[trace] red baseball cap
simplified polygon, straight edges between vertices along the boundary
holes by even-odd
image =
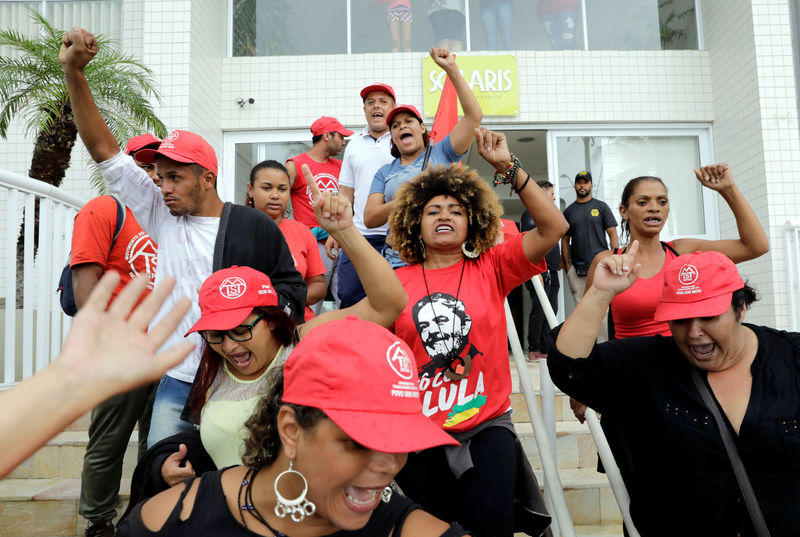
[[[416,369],[412,352],[406,343],[381,326],[352,317],[326,323],[309,332],[293,350],[284,366],[284,402],[318,408],[355,441],[373,450],[389,453],[406,453],[441,445],[458,445],[457,441],[422,413]]]
[[[135,136],[129,139],[123,152],[128,155],[141,149],[149,145],[158,145],[162,143],[162,140],[151,134],[147,133],[141,135]]]
[[[745,284],[734,263],[722,253],[710,251],[706,252],[697,252],[676,257],[665,269],[662,295],[657,306],[654,317],[657,322],[700,317],[710,317],[719,315],[730,309],[733,292],[743,288]]]
[[[386,124],[390,126],[393,118],[397,114],[403,112],[409,113],[415,116],[422,122],[423,120],[421,115],[417,108],[412,105],[398,105],[389,111],[386,118]]]
[[[332,117],[323,116],[313,122],[310,129],[311,129],[312,135],[317,136],[327,132],[337,132],[346,137],[354,134],[354,132],[345,128],[336,118]]]
[[[201,311],[201,317],[186,334],[204,330],[228,330],[241,324],[250,314],[255,307],[278,306],[278,298],[269,278],[266,274],[249,267],[234,266],[214,272],[203,282],[199,294],[199,304]]]
[[[378,91],[386,93],[390,95],[395,102],[396,100],[395,94],[393,89],[390,85],[383,83],[375,83],[365,87],[361,90],[360,94],[362,101],[366,99],[370,92]]]
[[[218,168],[216,155],[212,147],[201,136],[185,130],[175,130],[166,137],[157,149],[144,149],[137,154],[137,159],[143,162],[154,163],[157,155],[161,155],[175,161],[188,164],[195,163],[217,174]]]

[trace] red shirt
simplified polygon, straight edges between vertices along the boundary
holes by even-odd
[[[101,196],[88,201],[76,215],[73,229],[70,266],[74,267],[79,264],[93,263],[102,267],[104,272],[111,270],[118,272],[121,277],[119,284],[112,294],[112,300],[130,280],[138,274],[147,274],[149,278],[148,289],[152,289],[155,276],[157,257],[157,246],[151,237],[144,232],[129,208],[126,208],[125,222],[111,248],[112,239],[117,223],[117,204],[112,196]]]
[[[400,268],[395,271],[409,296],[408,304],[395,323],[395,333],[410,346],[415,356],[424,413],[447,431],[455,433],[466,431],[507,411],[510,406],[511,379],[504,305],[505,298],[512,289],[547,269],[543,259],[534,265],[526,258],[522,249],[522,234],[491,248],[477,259],[461,261],[449,267],[423,272],[420,263]],[[447,365],[445,357],[449,353],[456,352],[459,358]],[[467,376],[453,380],[451,371],[458,373],[459,365]]]
[[[296,170],[296,180],[290,192],[293,214],[293,218],[311,228],[319,225],[314,214],[312,197],[305,178],[302,173],[302,164],[308,164],[320,191],[338,192],[338,179],[342,165],[342,160],[330,158],[324,163],[320,163],[311,159],[306,152],[288,160],[294,163]]]
[[[326,270],[321,258],[316,239],[311,231],[303,224],[292,219],[284,218],[279,226],[289,247],[296,269],[305,280],[311,277],[326,274]],[[315,317],[309,306],[305,306],[305,321]]]
[[[616,339],[645,336],[650,336],[658,334],[667,337],[672,335],[667,321],[654,321],[655,310],[662,293],[664,282],[664,268],[677,256],[667,247],[665,251],[666,255],[664,264],[657,274],[649,278],[638,277],[632,286],[614,297],[610,306],[614,324],[614,334]]]

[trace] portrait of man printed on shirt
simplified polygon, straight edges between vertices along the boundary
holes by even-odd
[[[468,338],[472,324],[470,316],[466,313],[464,302],[450,294],[437,292],[423,298],[415,304],[412,310],[412,317],[418,333],[430,360],[418,368],[419,377],[426,375],[433,377],[438,371],[444,370],[444,376],[451,380],[460,380],[468,375],[472,364],[472,358],[483,354],[470,343]]]

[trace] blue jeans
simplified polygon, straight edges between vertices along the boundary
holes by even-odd
[[[354,266],[342,249],[340,252],[338,262],[338,296],[340,300],[340,308],[346,308],[355,304],[366,296],[362,285]],[[366,235],[365,237],[375,250],[382,253],[385,243],[385,235]]]
[[[498,34],[503,44],[503,50],[515,50],[513,39],[513,8],[511,0],[481,0],[480,8],[487,50],[498,50]]]
[[[178,433],[196,430],[194,425],[180,418],[187,400],[192,384],[164,375],[159,383],[155,396],[149,433],[147,439],[147,445],[148,449],[161,440]]]

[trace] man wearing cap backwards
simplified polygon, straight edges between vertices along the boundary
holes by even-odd
[[[596,254],[609,248],[604,235],[608,235],[612,251],[619,247],[619,243],[616,228],[617,223],[609,206],[601,200],[593,198],[592,193],[593,186],[591,172],[581,171],[575,176],[574,187],[577,199],[563,213],[570,227],[562,239],[561,248],[562,263],[576,305],[584,293],[588,271]]]
[[[156,172],[155,164],[141,161],[136,158],[138,151],[146,149],[158,149],[159,145],[161,144],[162,140],[148,133],[140,135],[136,136],[129,139],[124,149],[124,153],[133,157],[137,166],[144,170],[156,186],[160,187],[161,181]]]
[[[345,150],[339,181],[339,191],[349,198],[354,210],[354,224],[376,250],[382,252],[388,227],[384,225],[373,228],[367,227],[364,222],[364,210],[373,178],[379,167],[394,160],[390,153],[391,145],[391,136],[386,121],[386,117],[395,104],[395,93],[390,85],[382,83],[374,83],[363,88],[360,93],[367,125],[350,140]],[[354,267],[345,254],[341,253],[338,260],[338,296],[341,307],[348,307],[356,303],[366,295]],[[329,256],[334,256],[333,250],[337,248],[336,242],[329,238],[326,248]]]
[[[138,273],[148,277],[148,293],[153,287],[156,269],[157,245],[142,229],[130,209],[120,204],[111,196],[99,196],[87,202],[76,215],[73,228],[70,263],[75,301],[78,309],[82,309],[103,274],[111,270],[120,274],[120,280],[112,294],[113,300]],[[139,453],[143,454],[146,448],[146,440],[157,383],[153,383],[107,399],[92,410],[88,441],[82,470],[79,513],[89,520],[86,536],[109,536],[113,534],[113,520],[118,497],[123,458],[132,432],[138,421],[140,434]],[[132,138],[126,146],[126,154],[131,154],[155,142],[157,147],[158,139],[148,134]]]
[[[326,270],[325,280],[338,304],[336,279],[334,273],[336,266],[336,259],[328,256],[325,249],[328,233],[319,226],[312,207],[313,202],[310,190],[301,170],[303,164],[307,164],[320,191],[338,192],[338,180],[342,164],[342,160],[331,158],[340,153],[346,144],[345,137],[353,135],[353,131],[346,129],[336,118],[322,116],[311,124],[312,148],[308,151],[287,160],[286,165],[291,187],[290,193],[293,215],[293,219],[307,225],[318,240],[319,252]],[[319,313],[322,302],[310,306],[315,315]]]
[[[97,43],[91,33],[75,28],[65,34],[60,54],[76,124],[84,144],[103,172],[112,189],[118,191],[145,229],[159,244],[159,265],[156,282],[171,274],[177,281],[175,288],[154,322],[158,322],[169,308],[181,297],[191,298],[194,307],[164,345],[171,346],[183,339],[183,335],[200,315],[197,300],[198,288],[213,270],[234,265],[250,266],[269,275],[278,293],[280,306],[297,320],[302,320],[306,286],[294,267],[288,247],[279,229],[267,215],[247,207],[223,203],[216,190],[217,159],[213,149],[202,137],[187,131],[173,131],[156,150],[140,150],[136,156],[142,162],[154,162],[162,182],[160,191],[135,163],[120,151],[113,136],[99,114],[83,72],[84,68],[97,52]],[[156,396],[148,441],[149,446],[163,438],[194,426],[179,419],[205,345],[200,337],[191,335],[196,347],[192,354],[178,366],[170,370],[160,383]]]
[[[634,466],[630,490],[632,519],[642,537],[665,536],[757,535],[719,433],[717,422],[695,386],[706,384],[734,440],[772,537],[797,535],[800,524],[800,394],[800,335],[743,323],[748,306],[757,298],[754,290],[745,284],[732,261],[719,252],[701,252],[678,256],[665,268],[663,288],[654,319],[669,322],[672,337],[656,336],[615,340],[595,345],[595,337],[611,298],[633,285],[641,265],[631,266],[639,244],[635,240],[626,254],[606,257],[598,264],[593,283],[562,327],[554,329],[555,347],[550,349],[547,363],[554,381],[565,392],[600,412],[613,412],[624,425]]]

